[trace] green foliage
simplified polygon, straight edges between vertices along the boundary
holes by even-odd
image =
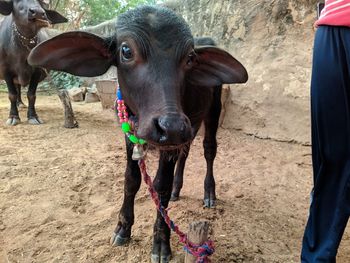
[[[50,0],[50,9],[56,10],[66,17],[68,18],[69,22],[67,23],[56,25],[55,28],[63,31],[70,30],[78,29],[83,27],[88,26],[96,25],[108,20],[112,19],[116,17],[120,14],[132,8],[142,4],[155,4],[163,2],[165,0],[96,0]]]
[[[98,0],[100,1],[92,0],[80,0],[82,9],[85,14],[82,23],[85,26],[96,25],[104,21],[112,19],[116,17],[117,15],[126,11],[129,9],[141,4],[155,4],[157,0],[131,0],[127,1],[113,0]]]
[[[104,21],[109,20],[117,16],[122,8],[122,4],[117,0],[102,0],[98,1],[94,0],[81,0],[82,2],[81,6],[85,14],[82,24],[85,26],[96,25]]]
[[[82,79],[76,76],[63,72],[54,71],[50,71],[50,77],[40,85],[40,87],[45,89],[49,89],[53,86],[59,89],[65,88],[66,89],[70,89],[75,87],[79,87],[83,83]]]

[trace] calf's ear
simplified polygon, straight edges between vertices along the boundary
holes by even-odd
[[[246,70],[242,64],[227,52],[223,50],[216,47],[210,46],[205,46],[196,48],[194,49],[197,55],[196,59],[195,64],[192,69],[188,72],[186,76],[186,80],[189,84],[201,86],[217,86],[222,84],[245,83],[248,79],[248,74]]]
[[[49,69],[67,72],[73,75],[91,77],[101,75],[106,72],[113,63],[113,55],[109,49],[107,41],[100,37],[90,33],[78,31],[74,31],[61,34],[53,38],[41,43],[33,49],[29,55],[28,60],[30,65]]]
[[[47,17],[51,23],[52,24],[56,24],[68,22],[68,19],[63,16],[59,13],[53,10],[51,10],[45,9],[45,10]]]
[[[5,16],[10,15],[13,9],[13,2],[11,1],[0,0],[0,14],[5,15]]]

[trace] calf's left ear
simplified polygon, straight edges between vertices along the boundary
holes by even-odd
[[[74,75],[81,76],[92,77],[101,75],[107,71],[113,63],[113,56],[106,40],[96,35],[90,33],[79,31],[74,31],[61,34],[53,38],[41,43],[32,50],[28,58],[28,62],[30,65],[49,69],[67,72]]]
[[[63,16],[59,13],[53,10],[51,10],[45,9],[46,14],[48,19],[51,23],[52,24],[56,24],[68,22],[68,19]]]
[[[197,56],[195,64],[186,76],[186,80],[189,84],[201,86],[210,86],[208,87],[218,86],[222,84],[245,83],[248,79],[248,74],[246,70],[242,64],[227,52],[223,50],[216,47],[210,46],[203,46],[195,49]]]
[[[11,1],[0,0],[0,14],[5,15],[5,16],[10,15],[13,9],[13,2]]]

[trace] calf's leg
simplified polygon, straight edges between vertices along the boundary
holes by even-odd
[[[215,207],[216,198],[215,185],[215,181],[213,173],[213,166],[217,151],[217,144],[216,137],[221,109],[221,87],[216,87],[214,93],[213,102],[211,106],[210,110],[204,121],[205,129],[205,135],[203,143],[204,151],[204,155],[206,160],[207,166],[207,171],[204,183],[204,207],[211,208]]]
[[[13,126],[14,126],[20,123],[20,120],[17,105],[17,99],[18,95],[16,86],[13,81],[13,77],[9,74],[6,74],[5,77],[5,81],[7,85],[8,89],[8,94],[11,105],[10,110],[9,117],[7,121],[6,120],[6,125]]]
[[[17,107],[20,108],[26,108],[27,106],[23,103],[21,93],[21,85],[17,84],[16,87],[18,96],[17,97]]]
[[[161,152],[160,154],[159,167],[156,176],[154,180],[154,187],[159,197],[161,203],[164,208],[167,208],[170,200],[173,182],[175,165],[177,157],[175,153],[171,154],[171,159],[169,153]],[[168,263],[170,260],[172,255],[170,245],[170,233],[171,231],[167,225],[159,211],[157,211],[157,216],[156,221],[154,225],[154,235],[152,253],[152,263]]]
[[[38,116],[35,109],[36,93],[37,87],[41,76],[41,72],[37,69],[33,74],[31,78],[27,94],[28,100],[28,112],[27,110],[28,123],[34,125],[38,125],[43,124],[43,122]]]
[[[186,154],[181,154],[177,162],[176,167],[174,180],[172,192],[171,197],[171,201],[177,201],[179,200],[180,192],[183,186],[183,178],[185,165],[188,155]]]
[[[120,246],[126,244],[130,240],[131,234],[131,229],[134,222],[134,202],[136,194],[140,188],[141,182],[141,174],[138,165],[137,161],[132,160],[133,144],[126,138],[127,164],[125,173],[124,192],[124,198],[122,206],[119,213],[119,220],[111,239],[111,244],[115,246]]]

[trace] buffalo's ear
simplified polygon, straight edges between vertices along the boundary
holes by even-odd
[[[13,4],[12,0],[10,1],[0,0],[0,14],[5,15],[5,16],[10,15],[13,9]]]
[[[61,34],[53,38],[41,43],[33,49],[29,55],[28,60],[29,64],[36,66],[59,71],[64,71],[74,75],[90,77],[101,75],[107,71],[113,63],[113,56],[108,46],[108,42],[104,39],[100,37],[90,33],[78,31],[74,31]]]
[[[227,52],[223,50],[216,47],[210,46],[203,46],[203,47],[194,48],[197,56],[195,63],[193,67],[186,76],[186,80],[189,84],[203,86],[217,86],[222,84],[245,83],[248,79],[248,75],[246,70],[242,64]]]
[[[56,24],[68,22],[68,19],[63,16],[59,13],[53,10],[51,10],[45,9],[46,14],[48,19],[51,23],[52,24]]]

